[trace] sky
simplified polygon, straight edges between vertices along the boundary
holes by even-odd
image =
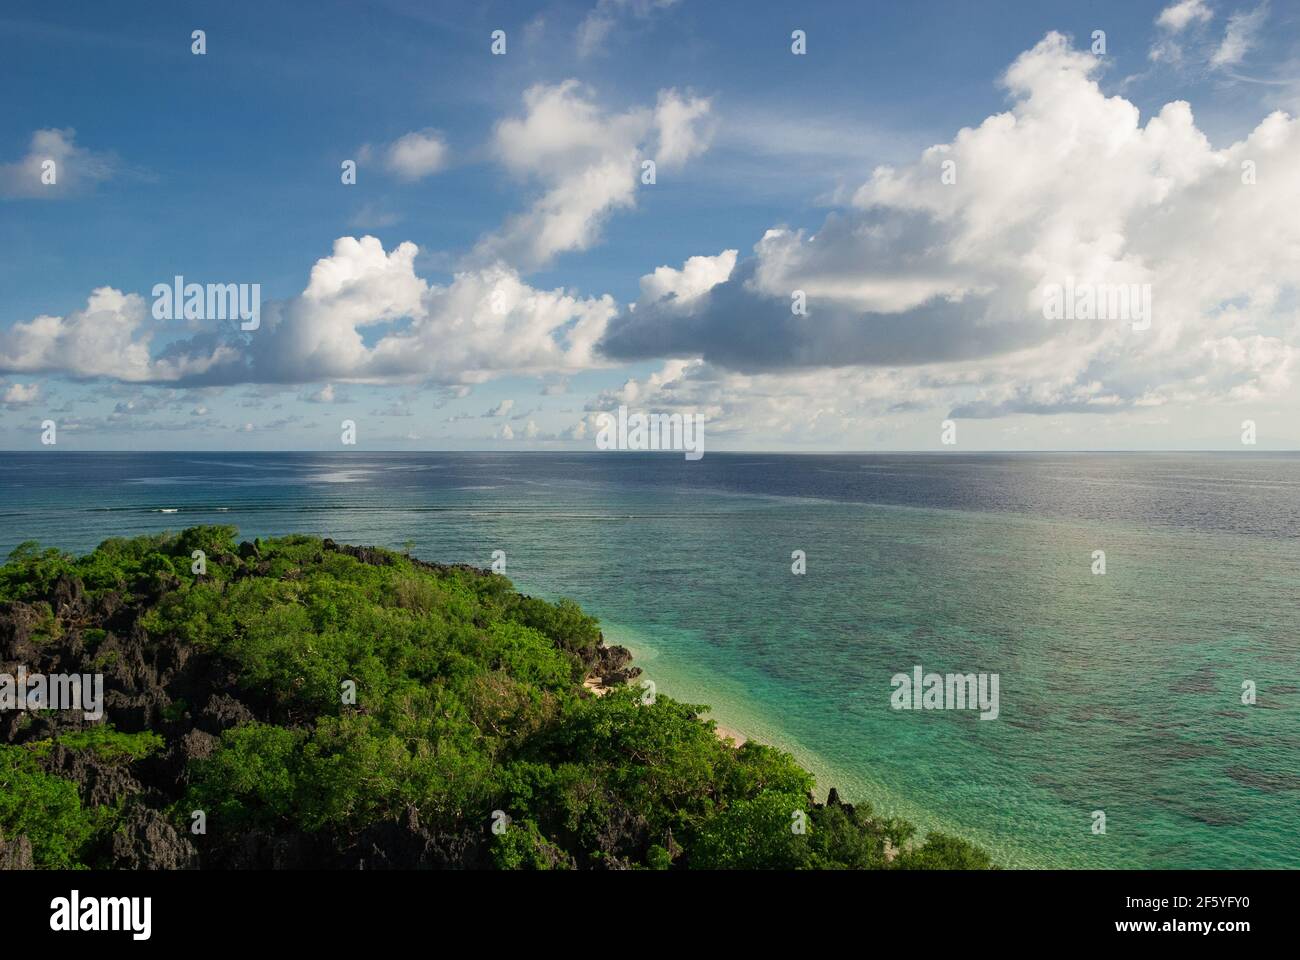
[[[9,0],[0,22],[0,449],[40,449],[53,420],[59,449],[338,450],[350,420],[357,450],[593,450],[602,411],[702,415],[706,450],[858,451],[905,450],[1298,449],[1300,440],[1300,2],[1277,0],[773,3],[672,0],[440,3],[400,0],[116,4]],[[239,285],[251,304],[256,283],[257,321],[221,315],[205,297],[210,285]],[[206,294],[187,311],[167,294],[177,276]]]

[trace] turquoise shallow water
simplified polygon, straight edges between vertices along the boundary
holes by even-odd
[[[29,538],[71,549],[86,550],[106,537],[215,522],[236,524],[247,538],[307,530],[344,541],[413,546],[422,558],[489,564],[493,549],[506,550],[508,574],[525,592],[574,598],[605,621],[608,638],[629,645],[662,691],[711,706],[719,722],[791,750],[841,794],[983,842],[1006,865],[1124,867],[1300,867],[1295,835],[1300,810],[1300,458],[1213,455],[871,456],[802,457],[711,454],[695,465],[667,455],[412,455],[4,454],[0,462],[0,550]],[[1001,716],[983,722],[971,711],[897,711],[890,708],[890,676],[919,664],[929,671],[998,673]],[[807,575],[791,574],[791,551],[807,552]],[[1255,706],[1239,702],[1247,679],[1259,689]],[[1094,550],[1106,551],[1107,573],[1091,573]],[[1106,812],[1106,834],[1091,832],[1096,810]]]

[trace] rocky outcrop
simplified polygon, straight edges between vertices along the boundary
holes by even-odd
[[[391,565],[395,559],[387,552],[376,548],[347,545],[340,545],[327,537],[322,543],[324,550],[338,552],[350,556],[365,564],[377,566]]]
[[[30,870],[35,869],[32,846],[29,839],[25,835],[21,835],[9,840],[0,834],[0,870]]]
[[[612,687],[625,683],[641,674],[641,668],[631,666],[632,654],[628,649],[620,645],[606,646],[602,645],[596,648],[596,658],[591,667],[591,674],[598,678],[603,687]]]
[[[199,861],[198,855],[192,843],[178,832],[157,810],[141,806],[134,806],[124,816],[122,822],[112,836],[111,857],[114,868],[176,870],[197,868]]]
[[[253,711],[239,700],[227,693],[216,693],[209,698],[195,720],[195,726],[200,730],[215,736],[226,730],[255,719]]]
[[[144,787],[127,768],[125,764],[97,757],[92,750],[71,750],[56,744],[40,762],[46,771],[71,781],[78,786],[83,803],[94,806],[110,806],[142,792]]]
[[[417,811],[412,805],[399,820],[372,824],[352,838],[340,838],[332,866],[345,869],[412,869],[487,868],[490,864],[485,831],[466,831],[457,833],[433,831],[422,825]]]

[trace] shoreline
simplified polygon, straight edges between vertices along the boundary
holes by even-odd
[[[742,733],[715,721],[715,733],[719,738],[725,742],[730,742],[736,749],[742,746],[750,739]]]
[[[714,731],[719,740],[731,744],[734,748],[738,748],[746,743],[750,738],[743,733],[729,726],[724,725],[715,720],[711,720],[715,726]],[[598,697],[603,696],[614,688],[606,685],[598,676],[590,675],[583,682],[583,687]]]
[[[715,733],[721,741],[732,740],[736,748],[751,740],[786,752],[815,777],[814,801],[825,802],[832,788],[847,802],[870,805],[876,817],[901,817],[916,825],[918,840],[936,831],[972,841],[990,852],[1000,867],[1018,869],[1050,869],[1068,866],[1047,861],[1033,852],[1005,842],[920,805],[917,801],[821,754],[763,717],[761,711],[748,705],[743,686],[739,692],[727,692],[732,681],[683,666],[660,670],[660,652],[639,629],[601,618],[603,642],[624,647],[631,655],[631,663],[641,668],[641,676],[654,680],[660,691],[684,702],[708,704],[709,709],[700,716],[715,723]],[[725,718],[725,723],[718,717],[719,709]]]

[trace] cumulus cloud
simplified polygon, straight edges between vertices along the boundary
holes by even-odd
[[[481,239],[472,258],[479,263],[504,262],[526,270],[544,266],[560,253],[588,249],[599,238],[601,226],[613,211],[635,207],[642,160],[663,156],[655,162],[672,169],[707,147],[707,129],[703,126],[711,108],[707,99],[679,95],[675,90],[660,91],[656,109],[634,108],[621,113],[603,111],[576,80],[553,85],[537,85],[524,92],[524,116],[503,120],[495,130],[492,152],[506,170],[523,180],[540,184],[542,192],[527,210],[512,216],[500,230]]]
[[[515,271],[502,265],[457,273],[448,285],[429,283],[414,272],[417,247],[408,241],[387,252],[378,238],[369,237],[337,239],[331,254],[316,261],[304,292],[285,301],[263,302],[261,329],[248,333],[207,331],[151,349],[160,324],[152,320],[144,298],[105,287],[93,292],[85,308],[63,317],[41,316],[0,331],[0,373],[61,373],[75,377],[202,386],[239,383],[292,384],[327,383],[311,400],[330,402],[338,382],[423,382],[460,388],[504,375],[561,376],[607,364],[593,350],[618,307],[610,296],[582,297],[559,288],[544,291],[524,283]]]
[[[313,393],[304,394],[301,398],[308,402],[325,404],[336,403],[336,391],[333,384],[325,384],[320,390]]]
[[[1099,61],[1053,32],[1015,61],[1003,78],[1015,105],[925,152],[910,166],[877,168],[846,209],[835,211],[816,232],[773,227],[739,263],[732,251],[647,276],[637,305],[611,322],[601,349],[616,359],[697,358],[706,369],[751,376],[791,374],[816,368],[903,367],[892,386],[918,402],[943,398],[969,415],[998,415],[1014,411],[1111,410],[1193,399],[1237,400],[1272,393],[1288,384],[1296,354],[1299,220],[1276,213],[1300,206],[1300,129],[1283,113],[1268,115],[1244,141],[1216,150],[1196,125],[1188,103],[1171,102],[1143,125],[1135,105],[1103,93],[1093,77]],[[1041,304],[1050,284],[1151,284],[1154,316],[1149,330],[1135,331],[1129,322],[1047,320]],[[1268,173],[1246,184],[1242,164],[1249,161]],[[791,311],[796,290],[806,297],[807,316]]]
[[[670,170],[681,166],[688,160],[707,149],[714,129],[708,122],[711,106],[710,100],[694,97],[683,97],[675,90],[666,90],[659,93],[655,114],[655,124],[658,134],[658,149],[654,158],[657,165]]]
[[[263,308],[263,329],[250,338],[251,378],[259,382],[364,381],[374,382],[427,380],[451,383],[479,383],[505,371],[526,376],[564,373],[600,364],[593,347],[617,309],[611,297],[580,298],[561,289],[543,290],[530,287],[513,271],[501,265],[457,273],[449,285],[430,284],[414,272],[417,247],[408,241],[387,252],[374,236],[336,240],[332,254],[316,262],[306,289],[299,297]]]
[[[583,439],[585,432],[578,436],[578,427],[557,432],[543,431],[535,421],[527,418],[521,427],[513,428],[508,424],[504,424],[491,435],[492,439],[511,441],[518,440],[529,442],[542,442],[549,443],[557,441]]]
[[[660,369],[643,378],[630,378],[619,387],[602,392],[587,403],[584,418],[566,433],[568,439],[581,440],[594,436],[599,428],[599,413],[615,411],[621,404],[642,412],[698,414],[705,418],[707,433],[715,439],[761,437],[764,442],[800,446],[844,446],[846,441],[861,443],[868,431],[881,428],[892,414],[945,401],[948,383],[918,380],[913,371],[896,368],[843,368],[749,374],[729,370],[701,360],[676,358],[665,361]]]
[[[688,259],[680,270],[666,266],[660,266],[652,273],[641,278],[640,287],[643,301],[662,302],[670,299],[679,304],[694,300],[720,283],[728,279],[735,267],[738,250],[727,250],[716,256],[694,256]]]
[[[1209,21],[1214,16],[1212,11],[1204,0],[1178,0],[1162,10],[1156,21],[1157,25],[1173,33],[1181,32],[1192,23],[1197,22],[1203,23]]]
[[[408,133],[386,147],[382,154],[385,168],[404,181],[413,182],[433,174],[444,168],[448,155],[447,145],[437,130],[428,129]]]
[[[94,152],[75,144],[75,129],[40,129],[32,134],[27,154],[15,162],[0,164],[0,197],[50,199],[88,190],[98,183],[112,178],[118,171],[118,162],[112,154]],[[53,178],[53,183],[44,182]]]
[[[635,205],[640,159],[654,157],[671,169],[708,145],[708,102],[665,90],[653,106],[611,113],[574,81],[528,90],[522,114],[496,127],[493,152],[505,169],[542,190],[534,203],[483,241],[466,267],[441,283],[417,275],[415,244],[385,248],[376,237],[341,237],[315,265],[300,295],[263,304],[261,329],[170,339],[139,296],[103,287],[65,317],[42,316],[0,331],[0,374],[54,373],[171,385],[242,383],[327,385],[361,382],[435,385],[463,396],[470,386],[501,376],[537,376],[556,393],[579,372],[624,361],[662,360],[662,368],[591,400],[584,419],[561,434],[543,434],[524,411],[496,406],[502,439],[589,439],[595,411],[619,405],[706,414],[711,433],[840,441],[901,412],[938,409],[963,417],[1139,410],[1183,403],[1256,401],[1292,389],[1300,326],[1300,221],[1284,212],[1300,209],[1300,128],[1285,113],[1267,115],[1238,143],[1214,146],[1198,127],[1189,104],[1177,101],[1144,118],[1129,100],[1105,94],[1096,81],[1099,60],[1051,33],[1005,71],[1010,108],[964,129],[905,164],[860,173],[858,187],[815,230],[773,225],[747,250],[709,251],[644,275],[635,304],[528,285],[519,272],[594,243],[610,213]],[[1153,309],[1150,328],[1136,331],[1127,320],[1048,320],[1042,308],[1046,290],[1066,283],[1150,285]],[[1203,22],[1191,14],[1180,31]]]
[[[0,383],[0,387],[5,388],[0,396],[0,402],[7,406],[20,406],[32,403],[39,399],[41,391],[40,385],[36,383],[27,384],[17,383],[7,384]]]
[[[144,299],[136,293],[127,294],[107,286],[93,290],[84,309],[74,310],[65,317],[41,315],[28,322],[18,322],[0,331],[0,373],[63,373],[79,378],[107,378],[130,382],[174,382],[196,379],[240,362],[239,349],[216,338],[197,338],[188,345],[170,345],[153,356],[150,348],[156,329]]]

